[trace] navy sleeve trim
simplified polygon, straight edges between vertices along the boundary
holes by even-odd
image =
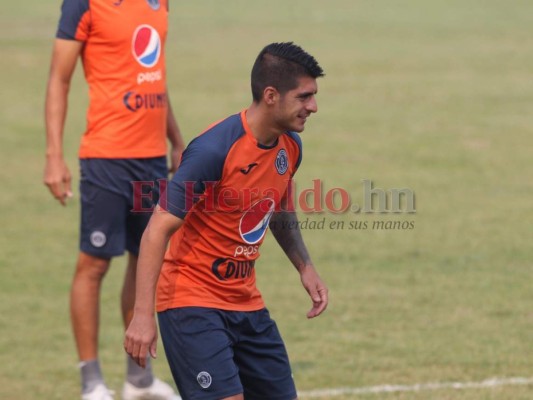
[[[56,36],[57,38],[71,40],[76,40],[75,36],[80,22],[83,16],[89,9],[89,0],[64,0],[61,9],[61,16]]]

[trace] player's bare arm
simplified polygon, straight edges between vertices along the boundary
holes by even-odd
[[[137,267],[136,284],[136,297],[133,318],[125,334],[124,347],[126,351],[134,360],[137,364],[144,368],[148,354],[156,359],[157,331],[155,319],[155,295],[156,287],[168,241],[173,233],[181,227],[183,220],[163,210],[158,206],[153,214],[147,227],[143,234],[140,246],[140,250]]]
[[[313,303],[313,307],[307,314],[307,318],[313,318],[321,314],[326,308],[328,304],[328,290],[318,274],[312,262],[302,237],[299,227],[296,213],[282,210],[273,214],[269,226],[278,243],[300,274],[302,284],[309,294]]]
[[[185,147],[184,141],[178,124],[173,112],[173,110],[170,102],[170,98],[167,90],[168,111],[167,114],[167,137],[171,145],[170,160],[169,173],[175,173],[179,165],[181,159],[181,155]]]
[[[45,108],[46,132],[46,161],[43,181],[52,194],[62,205],[66,205],[66,199],[72,196],[71,187],[71,175],[63,157],[63,131],[67,111],[68,95],[71,79],[79,56],[82,49],[83,43],[78,41],[70,40],[56,39],[54,45],[47,89]]]

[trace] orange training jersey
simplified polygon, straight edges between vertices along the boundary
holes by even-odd
[[[57,38],[84,42],[81,58],[89,88],[90,103],[87,115],[87,128],[81,142],[79,158],[146,158],[166,155],[166,129],[167,103],[164,48],[167,32],[168,0],[64,0]]]
[[[157,310],[162,311],[170,308],[196,306],[238,311],[253,311],[265,307],[262,298],[256,286],[255,263],[273,212],[279,209],[280,201],[287,193],[290,181],[299,165],[301,158],[301,141],[296,133],[288,132],[280,136],[275,145],[267,147],[258,144],[246,122],[246,111],[221,121],[192,141],[184,152],[180,167],[168,185],[165,196],[160,200],[160,206],[184,220],[184,224],[171,238],[158,283],[157,296]]]

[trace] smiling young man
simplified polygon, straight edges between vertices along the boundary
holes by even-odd
[[[252,87],[253,101],[249,108],[214,125],[190,143],[184,153],[179,169],[168,186],[165,199],[161,201],[142,238],[137,275],[136,299],[133,319],[126,333],[124,347],[138,364],[144,367],[147,355],[156,356],[156,325],[153,312],[157,284],[157,309],[163,341],[169,364],[183,399],[219,400],[294,400],[297,395],[285,346],[256,286],[255,267],[260,247],[269,226],[278,242],[299,273],[302,284],[314,303],[306,317],[313,318],[321,314],[328,305],[328,291],[314,267],[299,231],[295,212],[288,211],[289,185],[302,159],[301,141],[297,133],[303,131],[307,118],[316,111],[317,78],[323,76],[323,71],[314,58],[292,43],[274,43],[265,47],[258,56],[252,70]]]

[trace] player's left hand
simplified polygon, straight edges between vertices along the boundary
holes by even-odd
[[[321,279],[313,266],[309,265],[302,268],[300,274],[302,284],[311,298],[313,305],[311,309],[307,314],[307,318],[313,318],[319,315],[327,308],[328,302],[328,289]]]

